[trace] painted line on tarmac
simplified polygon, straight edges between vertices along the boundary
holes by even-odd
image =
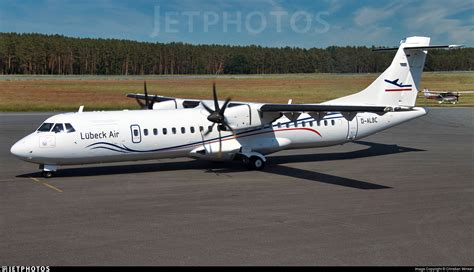
[[[62,190],[52,185],[38,179],[33,177],[30,177],[30,179],[49,188],[61,193],[63,192]]]

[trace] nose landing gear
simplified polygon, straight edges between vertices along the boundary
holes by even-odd
[[[39,168],[44,171],[42,171],[42,174],[44,178],[52,178],[54,175],[57,169],[57,166],[55,165],[40,165],[40,167]]]
[[[43,171],[42,174],[44,178],[52,178],[54,175],[52,171]]]

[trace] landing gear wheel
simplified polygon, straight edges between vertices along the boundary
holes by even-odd
[[[265,164],[264,160],[261,158],[257,156],[252,156],[249,160],[247,167],[252,170],[261,170],[264,168]]]
[[[44,178],[52,178],[54,175],[52,171],[43,171],[42,174]]]

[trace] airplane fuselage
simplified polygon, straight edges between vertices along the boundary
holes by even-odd
[[[391,112],[381,115],[373,113],[358,113],[356,117],[350,121],[346,119],[339,113],[328,113],[322,120],[316,120],[307,114],[300,115],[296,122],[282,116],[271,124],[237,131],[235,135],[228,131],[220,131],[222,143],[219,143],[219,132],[216,126],[209,135],[204,135],[211,123],[206,119],[207,115],[202,108],[177,110],[144,110],[70,113],[56,115],[44,121],[52,126],[56,124],[72,124],[74,132],[61,131],[57,132],[34,132],[24,138],[12,147],[12,153],[26,161],[44,165],[69,165],[184,157],[192,157],[213,160],[232,160],[235,154],[241,152],[242,148],[265,155],[286,149],[321,147],[341,144],[364,137],[425,114],[425,110],[421,108],[408,112]],[[221,149],[223,155],[219,155]]]

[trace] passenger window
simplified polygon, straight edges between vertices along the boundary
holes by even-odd
[[[327,120],[324,120],[324,126],[327,126],[328,124]]]
[[[139,134],[139,133],[138,129],[135,129],[134,128],[133,133],[136,138]]]
[[[286,123],[286,128],[289,128],[290,126],[290,124],[288,123]]]
[[[294,127],[298,127],[298,122],[296,120],[294,123]]]
[[[208,129],[209,132],[212,132],[212,126],[209,126]]]
[[[172,129],[172,133],[175,134],[176,134],[177,131],[176,128],[173,127]]]
[[[75,130],[71,124],[70,123],[66,123],[65,125],[67,133],[71,133],[76,131]]]
[[[317,126],[319,127],[321,125],[320,121],[317,121]]]
[[[310,121],[309,124],[310,127],[313,127],[313,121]]]
[[[43,123],[38,129],[37,131],[40,132],[49,132],[51,129],[53,125],[53,123]]]
[[[158,129],[154,128],[153,130],[153,134],[156,135],[158,135]]]
[[[144,136],[148,136],[148,129],[144,129]]]
[[[277,127],[278,125],[278,128],[281,128],[281,123],[278,123]]]
[[[58,124],[60,123],[56,124],[55,125],[52,130],[52,132],[59,133],[64,131],[64,129],[63,124]]]
[[[203,126],[199,126],[199,130],[201,133],[204,129]]]
[[[195,128],[194,127],[190,127],[190,131],[191,133],[195,133]]]
[[[332,127],[333,126],[335,125],[335,120],[331,120]]]
[[[165,128],[163,128],[163,135],[166,135],[167,133],[167,129]]]
[[[306,122],[304,120],[302,123],[303,128],[304,127],[306,127]]]
[[[186,131],[184,127],[181,127],[181,133],[184,134],[186,133]]]

